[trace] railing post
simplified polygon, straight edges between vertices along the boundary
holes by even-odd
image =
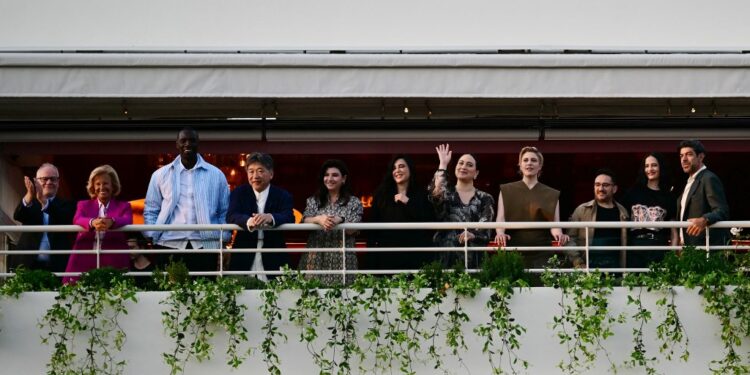
[[[96,255],[96,269],[100,269],[100,260],[101,240],[101,233],[99,232],[95,232],[96,243],[95,247]]]
[[[220,229],[219,246],[219,251],[220,249],[219,256],[219,277],[223,277],[223,257],[224,253],[223,238],[223,229],[224,228]]]
[[[587,225],[585,228],[585,269],[586,273],[590,273],[589,266],[589,260],[590,262],[589,253],[589,245],[590,247],[589,240],[589,228]]]
[[[708,226],[706,226],[705,231],[705,239],[706,251],[706,255],[707,259],[709,258],[710,254],[710,234],[709,232],[710,230]]]
[[[468,255],[468,227],[464,227],[464,245],[465,265],[464,265],[466,270],[470,269],[469,268]]]
[[[342,228],[342,281],[342,285],[346,285],[346,270],[347,272],[346,263],[346,230]]]

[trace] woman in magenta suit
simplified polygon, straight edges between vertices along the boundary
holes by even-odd
[[[112,232],[107,230],[132,224],[132,210],[129,202],[114,200],[115,196],[119,195],[121,187],[117,172],[110,165],[102,165],[92,171],[88,181],[87,190],[92,199],[78,202],[73,224],[79,225],[89,230],[83,232],[79,232],[73,246],[73,250],[123,250],[128,249],[127,236],[125,232]],[[71,254],[67,265],[66,272],[84,272],[97,267],[96,254]],[[121,254],[100,254],[99,266],[127,269],[129,265],[130,257],[126,252]],[[62,279],[64,283],[75,282],[78,277],[66,277]]]

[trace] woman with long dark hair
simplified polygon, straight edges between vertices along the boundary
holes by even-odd
[[[659,153],[651,152],[643,158],[638,178],[635,185],[625,196],[622,202],[624,207],[628,210],[632,221],[643,223],[674,220],[677,216],[676,209],[676,197],[672,194],[672,190],[663,156]],[[634,228],[628,231],[628,245],[637,246],[666,246],[679,243],[677,230],[673,228]],[[662,250],[634,250],[627,252],[627,267],[647,267],[650,263],[662,260],[667,252]]]
[[[344,222],[360,222],[363,214],[363,207],[360,201],[351,194],[350,187],[349,172],[344,162],[335,158],[324,162],[319,172],[317,193],[307,199],[303,219],[303,223],[314,223],[320,225],[324,230],[310,233],[307,243],[307,248],[341,248],[343,241],[341,230],[332,231],[335,226]],[[338,252],[316,252],[312,251],[301,256],[299,270],[340,270],[342,266],[342,255]],[[326,285],[340,284],[342,279],[339,274],[308,275],[308,278],[316,278]],[[348,252],[345,259],[346,270],[356,270],[358,267],[356,255]],[[347,233],[345,247],[355,247],[354,233]],[[346,284],[351,283],[354,278],[351,274],[346,276]]]
[[[432,206],[427,199],[427,195],[424,190],[417,185],[415,168],[412,159],[407,155],[400,154],[393,157],[388,165],[387,171],[381,183],[375,192],[371,212],[370,221],[375,222],[397,223],[420,222],[429,222],[436,221]],[[403,248],[432,246],[431,240],[432,232],[425,230],[394,230],[373,230],[368,233],[368,247],[398,247]],[[429,252],[372,252],[367,254],[367,267],[374,269],[417,269],[435,259],[434,254]]]
[[[438,220],[446,222],[490,222],[495,219],[494,208],[494,200],[491,195],[476,188],[474,182],[478,176],[479,172],[476,158],[471,154],[464,154],[458,159],[454,172],[456,183],[452,184],[448,182],[447,169],[450,164],[452,153],[448,144],[436,146],[436,151],[439,158],[439,166],[428,188],[428,198],[435,208]],[[467,231],[461,230],[442,230],[437,232],[434,237],[434,241],[437,246],[450,247],[457,247],[467,245],[471,247],[480,247],[487,246],[491,234],[490,230],[475,228],[471,228]],[[457,261],[464,265],[464,252],[441,252],[440,257],[444,267],[453,267]],[[469,252],[468,268],[478,268],[481,257],[479,252]]]

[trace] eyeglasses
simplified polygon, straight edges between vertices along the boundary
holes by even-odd
[[[609,188],[613,186],[613,184],[607,183],[596,183],[593,185],[597,188],[603,187],[604,188]]]
[[[56,183],[59,181],[59,177],[37,177],[36,180],[43,184],[48,183]]]

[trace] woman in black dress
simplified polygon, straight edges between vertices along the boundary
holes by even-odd
[[[422,222],[434,222],[435,218],[432,206],[427,199],[427,195],[423,188],[417,186],[415,169],[411,158],[406,155],[396,155],[391,160],[382,182],[375,191],[370,218],[372,222],[395,223]],[[423,252],[405,251],[411,247],[427,247],[432,246],[432,232],[428,230],[394,230],[373,230],[368,233],[368,247],[394,247],[405,248],[399,252],[372,252],[367,254],[367,264],[370,269],[417,269],[437,258],[432,252]]]
[[[663,157],[658,153],[650,153],[644,157],[636,184],[625,196],[622,203],[629,212],[632,221],[643,222],[671,221],[677,217],[676,208],[676,198],[672,193]],[[628,231],[628,245],[637,246],[666,246],[677,243],[678,233],[675,228],[634,228]],[[662,250],[633,250],[627,252],[627,267],[634,267],[641,268],[648,267],[650,263],[662,260],[667,252]]]

